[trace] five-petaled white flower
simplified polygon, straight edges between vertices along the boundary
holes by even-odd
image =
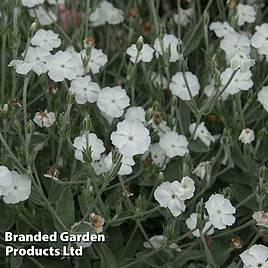
[[[47,112],[47,110],[46,110],[42,112],[36,112],[34,117],[33,120],[39,127],[45,127],[49,128],[50,127],[54,124],[56,120],[54,112]]]
[[[135,121],[125,120],[117,124],[117,130],[112,133],[111,136],[112,144],[116,146],[121,154],[129,156],[133,156],[138,154],[142,154],[146,151],[148,150],[151,140],[150,136],[149,135],[149,130],[139,121]]]
[[[147,44],[143,44],[142,50],[138,52],[138,50],[136,44],[132,44],[127,50],[126,52],[130,57],[131,62],[136,63],[141,62],[139,61],[146,62],[150,62],[153,58],[154,49]]]
[[[102,140],[98,139],[96,135],[97,134],[91,133],[87,134],[84,134],[81,136],[75,138],[74,141],[73,145],[75,148],[75,158],[83,162],[84,162],[83,157],[83,151],[87,148],[87,144],[90,149],[91,153],[91,157],[93,161],[99,160],[101,157],[101,155],[105,150]]]
[[[39,47],[29,47],[26,53],[24,60],[12,60],[9,64],[9,66],[14,66],[15,69],[18,74],[22,74],[24,75],[28,73],[28,72],[32,70],[33,71],[38,75],[42,74],[47,72],[47,67],[45,63],[46,61],[51,55],[49,51],[43,48]]]
[[[185,221],[186,225],[188,228],[188,229],[192,230],[196,229],[197,225],[197,213],[191,213],[190,217]],[[214,232],[214,228],[209,220],[205,224],[204,228],[203,228],[202,232],[207,235],[212,235]],[[200,237],[200,231],[198,230],[196,230],[191,233],[196,237]]]
[[[215,33],[217,37],[222,38],[228,34],[230,33],[234,33],[235,31],[229,24],[229,23],[225,21],[223,22],[216,21],[218,22],[212,22],[209,27],[209,29]]]
[[[220,48],[223,49],[226,55],[227,60],[231,60],[232,56],[233,57],[240,51],[244,52],[245,54],[249,54],[250,52],[250,41],[248,37],[244,34],[239,34],[241,33],[233,32],[235,33],[230,33],[224,36],[220,43]]]
[[[90,18],[89,17],[91,24],[92,22],[92,26],[96,27],[102,25],[103,25],[106,23],[114,25],[121,23],[124,19],[123,15],[123,11],[114,7],[110,2],[104,1],[103,1],[97,9],[91,13]]]
[[[50,25],[55,22],[57,21],[57,16],[54,11],[51,10],[53,9],[46,8],[43,6],[37,6],[32,9],[29,9],[29,15],[34,18],[38,21],[40,25],[47,26],[45,25]]]
[[[245,72],[249,71],[250,67],[251,67],[255,64],[255,60],[251,59],[247,54],[241,51],[240,50],[237,54],[236,53],[232,59],[231,57],[230,63],[230,67],[234,70],[240,69],[241,72]]]
[[[179,181],[173,181],[172,183],[168,182],[164,182],[159,186],[155,189],[154,196],[155,198],[159,203],[161,207],[165,207],[169,209],[172,214],[176,217],[178,216],[183,212],[184,212],[186,207],[184,203],[184,200],[189,199],[193,196],[194,190],[195,190],[193,181],[191,182],[190,183],[191,178],[187,178],[187,183],[185,180],[180,183]],[[187,186],[186,188],[184,187]]]
[[[34,35],[31,40],[31,44],[34,46],[40,47],[45,49],[49,51],[51,51],[55,48],[57,48],[60,46],[61,42],[61,41],[58,34],[57,34],[51,30],[49,30],[39,29]]]
[[[234,76],[231,81],[228,85],[225,91],[232,95],[233,95],[241,91],[246,91],[253,87],[253,82],[251,79],[252,75],[251,71],[241,72],[239,69]],[[222,84],[222,88],[224,88],[227,84],[231,77],[234,71],[233,69],[229,68],[228,68],[221,74]]]
[[[236,208],[232,206],[231,202],[227,199],[221,194],[212,194],[208,200],[205,204],[205,207],[208,213],[210,222],[212,223],[215,228],[220,229],[218,230],[224,229],[228,226],[229,226],[233,225],[235,221],[235,217],[232,215],[236,212]]]
[[[266,57],[267,60],[268,58],[268,23],[264,23],[259,26],[257,26],[255,27],[256,31],[251,40],[251,43],[253,47],[257,49],[259,54],[267,56]]]
[[[190,72],[186,72],[185,75],[185,80],[182,72],[178,72],[172,77],[172,81],[169,86],[169,87],[173,95],[177,95],[180,99],[185,100],[191,100],[191,97],[195,97],[199,92],[200,86],[198,80],[196,76]]]
[[[156,51],[156,56],[158,59],[159,55],[163,56],[164,54],[168,54],[169,56],[169,61],[171,62],[175,62],[181,58],[181,54],[178,53],[178,49],[179,41],[174,35],[170,34],[165,34],[162,40],[161,41],[158,37],[155,41],[154,44],[154,48]]]
[[[62,52],[64,51],[59,51],[54,55],[50,55],[47,59],[46,65],[48,69],[48,74],[50,78],[56,82],[64,81],[64,79],[67,79],[72,80],[78,76],[83,74],[83,71],[77,60],[77,56],[74,54],[68,51]]]
[[[123,115],[125,107],[129,106],[130,99],[126,93],[126,91],[119,86],[115,86],[117,87],[106,87],[101,90],[98,95],[97,104],[98,108],[102,111],[108,115],[112,117],[120,117]]]
[[[102,51],[102,49],[91,48],[90,53],[88,56],[87,53],[85,49],[81,51],[80,55],[81,56],[79,57],[84,59],[84,65],[86,62],[86,66],[85,67],[88,72],[90,71],[94,74],[99,73],[101,68],[102,67],[108,62],[108,58],[107,57]]]
[[[171,132],[167,132],[160,137],[160,141],[159,143],[160,147],[164,150],[167,156],[171,158],[177,156],[183,156],[189,152],[188,147],[187,149],[188,143],[188,142],[185,136],[184,135],[180,135],[174,131],[169,131]]]
[[[255,138],[254,131],[248,128],[244,129],[243,129],[239,137],[239,139],[242,143],[247,144],[249,144],[254,141]]]
[[[259,244],[255,244],[248,249],[244,251],[244,252],[240,254],[240,258],[241,258],[244,265],[244,268],[259,268],[257,267],[267,268],[268,266],[268,259],[267,261],[268,255],[268,249],[266,246]]]
[[[7,190],[7,194],[3,197],[4,202],[8,204],[15,204],[28,199],[30,195],[31,191],[31,180],[29,177],[21,175],[17,172],[15,171],[11,171],[11,185],[9,186]]]
[[[250,5],[246,5],[239,3],[237,6],[237,15],[238,19],[237,24],[240,26],[244,25],[246,23],[253,23],[256,19],[256,13],[255,9],[251,6]]]
[[[97,101],[98,95],[100,91],[98,84],[92,81],[90,76],[89,75],[82,77],[78,77],[71,81],[71,85],[70,90],[71,92],[75,93],[75,99],[78,104],[84,104],[87,102],[93,103]]]
[[[262,88],[259,92],[257,96],[258,101],[259,101],[267,112],[268,112],[268,86],[266,86]]]
[[[196,123],[192,123],[189,127],[189,130],[191,134],[194,134],[194,140],[196,140],[197,138],[201,138],[200,139],[205,145],[210,146],[211,141],[212,142],[215,142],[215,137],[211,135],[211,134],[207,129],[204,122],[202,122],[197,126],[196,127]]]

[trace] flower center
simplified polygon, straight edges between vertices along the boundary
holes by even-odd
[[[14,190],[18,190],[18,187],[16,186],[13,187]]]
[[[221,210],[219,208],[217,211],[218,214],[221,214]]]
[[[257,266],[258,267],[262,267],[263,266],[260,262]]]
[[[115,103],[115,99],[112,99],[111,102],[114,103]]]
[[[129,141],[130,141],[134,140],[134,136],[130,136],[128,137]]]
[[[173,194],[171,195],[172,199],[175,199],[177,197],[175,196],[177,195]]]

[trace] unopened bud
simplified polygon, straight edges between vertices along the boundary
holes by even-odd
[[[148,123],[150,121],[153,115],[153,108],[150,108],[146,111],[145,115],[145,119]]]
[[[32,120],[30,120],[27,122],[26,131],[28,134],[32,134],[34,130],[35,126]]]
[[[265,166],[261,166],[259,172],[259,177],[264,178],[267,174],[267,168]]]
[[[71,92],[70,91],[67,95],[66,99],[68,104],[73,104],[75,101],[75,94]]]
[[[161,183],[165,181],[165,178],[163,172],[160,172],[158,177],[159,179],[160,184]]]
[[[137,41],[136,46],[138,51],[141,51],[143,48],[143,43],[144,45],[143,38],[144,37],[140,36]]]
[[[30,38],[32,38],[36,31],[37,27],[37,23],[35,22],[33,22],[30,27],[29,29],[28,36]]]
[[[209,21],[209,15],[207,11],[204,11],[203,16],[203,23],[204,25],[208,25]]]
[[[89,115],[87,115],[84,119],[82,125],[83,132],[84,131],[90,131],[92,127],[92,123]]]
[[[204,203],[202,198],[197,204],[196,206],[197,220],[197,228],[202,230],[203,229],[205,225],[204,216]]]
[[[222,190],[222,194],[223,194],[225,198],[230,199],[232,199],[234,192],[234,190],[229,187],[227,187]]]
[[[83,41],[84,48],[94,48],[95,46],[95,38],[91,36],[87,36],[89,37],[86,37]]]

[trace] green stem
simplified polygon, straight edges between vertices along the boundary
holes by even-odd
[[[208,262],[213,268],[217,268],[218,267],[215,262],[208,247],[205,237],[202,230],[199,230],[200,234],[201,241],[203,245],[205,251],[206,257],[207,255]]]
[[[26,75],[24,79],[23,92],[23,113],[24,123],[25,137],[25,141],[27,137],[27,90],[30,77],[30,73],[29,75]]]

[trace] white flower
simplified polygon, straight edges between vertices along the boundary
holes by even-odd
[[[78,77],[71,81],[71,85],[70,90],[71,92],[75,93],[75,99],[78,104],[84,104],[87,102],[93,103],[97,101],[98,95],[100,91],[98,84],[92,81],[90,76],[89,75],[82,77]]]
[[[262,88],[259,92],[257,96],[258,101],[259,101],[267,112],[268,112],[268,86],[266,86]]]
[[[186,225],[189,228],[187,229],[194,230],[197,226],[197,213],[191,213],[190,217],[185,221]],[[207,235],[212,235],[214,232],[214,228],[210,222],[208,220],[205,224],[204,228],[203,228],[202,232]],[[200,237],[200,232],[199,230],[195,230],[192,234],[196,237]]]
[[[194,194],[195,189],[194,182],[190,177],[186,176],[187,177],[183,177],[180,183],[179,187],[180,195],[180,199],[182,200],[186,200],[192,198]]]
[[[179,58],[180,60],[181,56],[178,52],[178,47],[179,41],[174,35],[170,34],[165,34],[162,41],[158,37],[155,41],[154,44],[154,48],[156,51],[156,56],[158,59],[160,54],[162,57],[164,53],[170,53],[170,56],[169,61],[172,62],[176,62]]]
[[[253,85],[253,81],[251,79],[252,75],[251,71],[243,72],[242,72],[239,70],[238,70],[234,77],[233,76],[232,80],[227,87],[225,91],[233,95],[241,91],[246,91],[250,89]],[[222,84],[222,88],[226,85],[231,77],[233,72],[234,72],[233,69],[229,68],[228,68],[221,74]]]
[[[83,162],[84,162],[83,157],[83,152],[87,147],[87,139],[88,137],[88,146],[90,147],[91,153],[91,157],[93,161],[99,160],[101,158],[101,154],[105,151],[102,140],[98,139],[95,133],[89,133],[88,135],[84,134],[81,136],[75,138],[74,141],[73,145],[75,148],[75,158]]]
[[[175,14],[173,18],[174,18],[174,20],[177,24],[181,24],[182,26],[186,26],[190,21],[193,15],[193,8],[183,9],[182,7],[178,10],[180,10],[180,13],[179,14]]]
[[[255,211],[252,216],[252,218],[256,221],[256,225],[259,226],[263,227],[268,228],[268,212],[260,211]]]
[[[39,29],[32,38],[31,40],[31,44],[34,46],[37,46],[45,49],[49,51],[54,50],[52,49],[57,48],[60,46],[61,42],[61,41],[58,34],[57,34],[51,30],[49,30]]]
[[[142,154],[148,150],[151,140],[148,129],[144,127],[142,123],[138,121],[133,121],[125,120],[117,124],[117,130],[112,133],[111,136],[112,144],[116,146],[119,150],[120,153],[127,156],[133,156],[138,154]]]
[[[55,13],[50,9],[46,9],[42,6],[39,6],[29,10],[29,15],[34,18],[36,18],[39,23],[44,26],[49,25],[57,21],[57,17]]]
[[[99,73],[102,66],[103,66],[108,62],[108,58],[107,57],[102,51],[102,49],[99,49],[91,48],[89,57],[86,55],[86,51],[85,49],[81,51],[80,55],[80,59],[81,57],[87,59],[87,64],[86,68],[88,72],[90,71],[94,74]]]
[[[250,67],[251,67],[255,64],[255,60],[251,59],[248,55],[241,51],[240,50],[237,54],[236,53],[232,59],[231,57],[230,63],[230,67],[234,70],[240,69],[241,72],[245,72],[249,71]]]
[[[11,180],[12,182],[7,191],[7,193],[3,198],[4,202],[8,204],[15,204],[28,199],[30,195],[31,191],[31,180],[29,177],[18,174],[16,171],[11,171]]]
[[[49,128],[50,127],[54,124],[56,120],[54,112],[47,112],[47,110],[46,110],[42,112],[37,112],[34,117],[33,120],[39,127],[45,127]]]
[[[214,79],[211,79],[209,85],[205,86],[204,90],[204,94],[208,97],[210,97],[215,96],[216,92],[215,85],[215,83]],[[230,94],[225,90],[220,96],[219,98],[223,100],[223,101],[227,100],[227,99]],[[221,86],[220,91],[222,88]]]
[[[156,235],[152,237],[149,240],[144,242],[143,245],[145,248],[153,249],[157,249],[163,246],[164,243],[166,239],[163,235]],[[177,251],[181,251],[177,244],[173,243],[172,242],[169,246],[169,248],[174,249]]]
[[[115,25],[121,23],[124,19],[123,15],[123,11],[114,7],[112,4],[106,1],[103,1],[100,5],[95,11],[91,13],[90,17],[90,21],[94,27],[98,26],[103,25],[107,22],[109,24]]]
[[[147,44],[143,44],[141,51],[139,51],[139,55],[138,55],[138,51],[136,44],[132,44],[127,50],[126,52],[130,57],[131,62],[135,63],[136,61],[137,63],[141,61],[144,62],[150,62],[153,58],[154,49],[152,48]],[[138,58],[137,59],[137,54],[138,56]]]
[[[173,183],[168,182],[164,182],[159,186],[155,189],[154,196],[155,198],[159,203],[161,207],[167,207],[173,215],[175,217],[179,216],[182,212],[184,212],[186,207],[184,203],[180,198],[180,191],[179,185],[180,187],[180,182],[176,181],[171,182]]]
[[[211,141],[212,142],[215,142],[215,139],[207,129],[204,123],[205,122],[201,122],[196,128],[196,123],[193,123],[189,126],[189,130],[192,135],[194,133],[194,140],[196,140],[197,138],[201,138],[200,139],[206,146],[210,146]],[[195,131],[195,133],[193,132]]]
[[[64,51],[59,51],[54,55],[50,55],[47,59],[46,65],[48,69],[48,74],[50,78],[56,82],[64,81],[65,78],[71,80],[72,80],[78,76],[83,74],[83,69],[82,71],[81,67],[77,61],[77,56],[73,54],[72,54],[68,51],[62,52]]]
[[[135,164],[135,163],[132,156],[123,155],[121,162],[121,167],[118,173],[118,175],[128,175],[132,173],[132,166],[136,165]],[[109,171],[112,167],[112,153],[110,152],[106,158],[105,157],[105,161],[104,159],[107,168]]]
[[[168,82],[167,78],[159,73],[152,72],[151,75],[151,79],[155,87],[163,87],[161,88],[166,89],[168,86]]]
[[[256,26],[256,32],[253,36],[251,40],[251,45],[257,49],[259,54],[268,56],[268,23],[264,23],[260,26]]]
[[[156,144],[151,144],[149,148],[149,152],[151,156],[152,162],[156,165],[163,169],[164,169],[166,165],[169,161],[169,159],[166,155],[165,151],[160,147],[158,143],[154,143]]]
[[[183,180],[182,181],[183,185],[178,181],[173,181],[172,183],[168,182],[164,182],[159,186],[155,189],[154,196],[155,198],[159,203],[161,207],[165,207],[169,208],[170,212],[176,217],[180,215],[185,209],[186,207],[184,203],[184,200],[191,198],[193,195],[194,187],[193,182],[190,182],[191,179],[187,177],[187,179]]]
[[[185,72],[186,79],[184,80],[182,72],[178,72],[172,77],[172,81],[169,86],[169,87],[173,95],[177,95],[180,99],[185,100],[189,100],[192,98],[191,97],[189,93],[190,90],[192,97],[195,97],[199,92],[200,86],[198,80],[196,76],[190,72]],[[189,88],[189,92],[186,83],[186,81],[189,87]]]
[[[203,179],[208,175],[207,172],[211,164],[211,161],[205,161],[207,162],[202,162],[198,164],[198,166],[194,169],[192,173],[194,174],[201,179]]]
[[[229,23],[225,21],[226,22],[222,22],[224,23],[218,21],[210,24],[209,29],[212,31],[214,31],[217,37],[221,38],[225,36],[230,33],[234,33],[235,31],[229,24]]]
[[[37,5],[43,4],[44,2],[44,0],[21,0],[22,5],[26,7],[31,8]]]
[[[106,87],[101,90],[98,95],[97,104],[98,108],[102,111],[106,113],[108,115],[114,117],[120,117],[123,115],[124,109],[125,108],[130,105],[129,104],[130,100],[126,93],[126,91],[119,86],[115,86],[117,87]]]
[[[139,106],[136,106],[128,108],[125,114],[125,119],[130,120],[138,121],[143,122],[145,122],[145,109],[144,111],[143,107]]]
[[[240,254],[240,258],[241,258],[244,265],[244,268],[255,268],[259,267],[266,268],[268,267],[268,263],[267,259],[268,255],[268,249],[266,246],[259,244],[255,244],[248,249],[244,251],[244,252]]]
[[[26,53],[25,58],[24,60],[12,60],[9,64],[9,66],[14,66],[17,73],[25,75],[26,74],[31,70],[32,70],[38,75],[42,74],[47,72],[47,68],[45,62],[51,55],[49,51],[43,48],[37,47],[29,47]]]
[[[107,158],[106,154],[103,154],[100,159],[92,162],[91,164],[96,174],[99,175],[105,173],[109,171],[109,168],[107,168],[105,161],[106,156]]]
[[[4,166],[0,166],[0,196],[6,195],[7,193],[7,191],[10,187],[12,183],[11,174],[11,173],[8,168]]]
[[[160,137],[160,141],[159,143],[160,147],[164,150],[167,156],[171,158],[175,156],[183,156],[189,152],[188,147],[187,149],[188,143],[188,142],[185,136],[183,135],[178,135],[175,131],[171,131],[164,134]]]
[[[249,54],[250,52],[250,41],[248,37],[244,34],[239,34],[241,33],[233,32],[235,33],[230,33],[224,36],[220,43],[220,47],[224,50],[227,58],[227,60],[229,60],[233,57],[240,51],[244,52],[245,54]]]
[[[238,19],[237,24],[240,26],[244,25],[246,23],[253,23],[256,19],[256,13],[255,9],[251,6],[250,5],[246,5],[239,3],[237,6],[237,13]]]
[[[229,226],[233,225],[235,221],[235,217],[233,215],[236,211],[235,207],[232,206],[231,202],[227,199],[221,194],[212,194],[206,203],[205,202],[205,207],[208,213],[210,222],[212,223],[215,228],[220,229],[218,230],[224,229],[228,226]]]
[[[246,144],[250,144],[253,140],[254,141],[255,138],[254,131],[248,128],[244,129],[243,129],[239,137],[239,139],[242,143]]]

